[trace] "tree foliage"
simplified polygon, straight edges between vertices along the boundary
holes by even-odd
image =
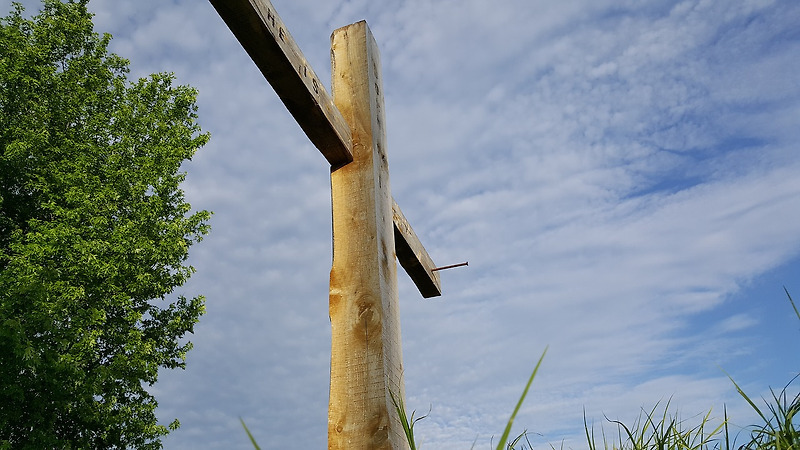
[[[194,271],[186,262],[189,247],[207,233],[208,211],[192,212],[180,187],[185,175],[180,165],[209,139],[196,124],[195,90],[173,84],[172,74],[158,74],[133,82],[127,79],[128,61],[107,51],[111,36],[95,34],[86,0],[44,0],[42,11],[28,19],[18,3],[0,25],[0,448],[161,448],[160,438],[170,431],[155,420],[156,399],[145,389],[156,381],[159,368],[182,368],[191,343],[184,340],[204,311],[203,297],[188,298],[172,294]]]

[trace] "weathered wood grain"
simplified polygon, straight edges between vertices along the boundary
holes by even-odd
[[[336,30],[332,35],[333,83],[334,101],[352,130],[354,162],[331,170],[333,217],[333,262],[330,277],[329,310],[332,328],[332,343],[328,434],[329,450],[408,449],[400,421],[391,401],[390,392],[404,399],[404,390],[392,205],[389,180],[380,61],[377,45],[366,23],[362,21]]]
[[[305,133],[332,166],[339,166],[352,161],[351,142],[351,133],[348,125],[334,105],[330,96],[291,36],[269,0],[209,0],[219,14],[258,67]]]

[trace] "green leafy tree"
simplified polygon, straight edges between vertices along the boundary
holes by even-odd
[[[189,247],[207,234],[208,211],[192,212],[179,187],[185,176],[180,165],[209,139],[196,124],[196,91],[186,86],[173,86],[173,75],[158,74],[133,82],[127,80],[128,61],[107,51],[110,36],[95,33],[86,0],[44,0],[43,9],[32,18],[25,18],[23,8],[16,3],[7,17],[0,19],[0,448],[42,449],[63,448],[162,448],[160,438],[178,426],[177,419],[168,427],[158,424],[155,414],[156,400],[145,388],[156,381],[159,368],[183,368],[191,344],[184,339],[204,312],[203,297],[187,298],[173,293],[194,271],[186,262]]]

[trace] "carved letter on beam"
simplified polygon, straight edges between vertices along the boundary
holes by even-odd
[[[269,0],[209,0],[250,56],[309,138],[333,167],[352,162],[351,130],[334,104],[330,96],[294,41]]]
[[[400,263],[417,287],[424,298],[436,297],[441,295],[441,288],[439,274],[432,271],[435,265],[408,222],[397,204],[393,199],[392,209],[393,217],[396,255]]]

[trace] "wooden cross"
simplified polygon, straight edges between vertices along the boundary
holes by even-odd
[[[398,300],[396,257],[425,298],[441,295],[440,280],[432,261],[390,193],[381,67],[378,47],[365,20],[333,31],[331,39],[333,100],[329,95],[268,0],[209,0],[264,75],[305,133],[330,164],[333,220],[333,261],[330,277],[329,309],[332,331],[328,441],[328,449],[403,449],[409,447],[390,395],[404,399],[404,388]]]

